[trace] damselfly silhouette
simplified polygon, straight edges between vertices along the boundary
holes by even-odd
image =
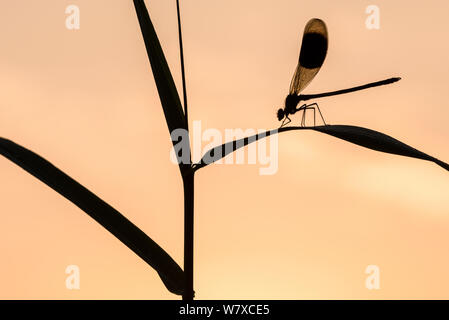
[[[342,94],[388,84],[393,83],[401,79],[397,77],[371,83],[364,85],[346,89],[318,94],[304,95],[300,94],[316,75],[320,69],[326,57],[328,46],[328,35],[325,23],[319,19],[311,19],[307,24],[304,30],[298,65],[291,81],[289,93],[285,100],[285,106],[277,111],[277,117],[279,121],[283,121],[281,127],[289,123],[291,120],[289,116],[299,111],[303,111],[301,122],[301,126],[305,126],[306,122],[306,111],[312,108],[314,115],[314,125],[316,124],[315,109],[316,107],[325,126],[326,124],[324,118],[317,103],[308,104],[306,103],[297,108],[299,102],[324,97]]]

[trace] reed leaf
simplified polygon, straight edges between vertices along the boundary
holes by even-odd
[[[275,129],[244,138],[232,141],[213,148],[207,151],[199,163],[195,167],[195,171],[222,158],[240,148],[265,137],[283,132],[298,130],[312,130],[324,133],[349,142],[377,151],[431,161],[449,171],[449,164],[448,164],[422,152],[392,137],[374,130],[356,126],[344,125],[324,125],[326,126],[304,127],[284,127],[279,129]]]
[[[161,279],[169,291],[180,296],[183,292],[184,282],[184,275],[182,270],[176,262],[155,242],[136,226],[114,208],[105,202],[90,191],[46,160],[33,152],[7,139],[0,138],[0,154],[13,162],[60,194],[80,208],[128,247],[153,268],[157,271]]]
[[[183,129],[187,130],[187,124],[178,93],[164,54],[151,20],[147,9],[143,0],[134,0],[134,4],[143,38],[157,88],[167,124],[170,134],[177,129]],[[183,164],[180,155],[177,155],[180,166],[181,172],[188,168],[187,164]],[[184,135],[182,139],[188,139],[188,135]],[[179,141],[171,141],[174,145]],[[190,145],[187,141],[185,145]]]

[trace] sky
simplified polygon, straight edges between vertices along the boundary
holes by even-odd
[[[197,172],[195,182],[195,290],[197,299],[449,299],[449,196],[449,174],[434,163],[376,152],[310,130],[279,134],[277,171],[271,175],[260,175],[261,164],[213,164]],[[297,62],[303,29],[309,18],[319,18],[327,23],[330,47],[322,69],[303,93],[330,91],[396,76],[402,77],[400,83],[317,101],[328,123],[355,125],[383,132],[442,160],[449,161],[449,139],[448,116],[449,85],[448,2],[440,0],[424,3],[401,0],[345,1],[181,0],[190,125],[199,120],[203,130],[213,129],[223,133],[228,129],[273,129],[279,125],[274,112],[282,106]],[[183,192],[179,168],[170,161],[170,138],[135,13],[132,0],[49,0],[0,3],[0,136],[12,140],[41,155],[117,209],[166,250],[182,267],[183,263]],[[84,212],[2,156],[0,160],[0,256],[0,299],[179,299],[167,291],[155,271]],[[175,0],[145,1],[181,96],[182,91]],[[80,9],[80,29],[71,30],[66,27],[66,6],[75,5]],[[80,289],[68,289],[66,267],[72,265],[80,267]],[[379,6],[380,29],[367,29],[367,6]],[[368,290],[366,267],[378,266],[380,287]],[[295,114],[292,122],[298,125],[301,117]]]

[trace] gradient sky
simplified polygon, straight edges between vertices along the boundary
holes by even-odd
[[[276,175],[260,176],[259,165],[210,165],[196,175],[195,288],[199,299],[229,298],[308,299],[449,298],[449,173],[430,162],[374,152],[316,132],[287,132],[279,136],[279,169]],[[381,131],[442,160],[449,161],[449,107],[449,46],[447,40],[449,2],[440,0],[423,3],[408,1],[267,1],[257,0],[181,1],[190,121],[201,120],[203,128],[269,129],[278,126],[274,111],[283,104],[297,61],[303,28],[311,17],[323,18],[329,30],[329,51],[322,69],[304,93],[334,90],[395,76],[404,78],[393,85],[318,101],[328,123],[357,125]],[[0,3],[0,134],[40,154],[120,211],[183,265],[183,213],[182,184],[178,168],[169,161],[169,136],[133,6],[131,0],[50,0]],[[0,161],[0,255],[0,299],[104,299],[177,299],[165,289],[156,272],[77,207],[3,157]],[[181,88],[175,0],[145,1],[177,84]],[[81,267],[81,290],[65,289],[65,267],[72,264]],[[67,30],[65,8],[72,3],[81,9],[81,30]],[[380,290],[365,289],[365,267],[372,264],[380,266]],[[367,30],[365,7],[374,4],[380,7],[380,30]]]

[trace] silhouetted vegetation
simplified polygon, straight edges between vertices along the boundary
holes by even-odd
[[[236,150],[260,139],[283,132],[301,130],[314,130],[373,150],[431,161],[449,171],[449,165],[382,133],[361,127],[345,125],[325,125],[309,127],[301,126],[282,127],[239,140],[231,141],[207,151],[205,155],[214,155],[214,161],[204,161],[205,157],[197,164],[179,162],[180,172],[182,176],[184,189],[185,227],[184,270],[158,245],[124,216],[79,183],[35,153],[9,140],[0,138],[0,153],[7,158],[72,202],[96,221],[156,270],[169,291],[189,300],[194,298],[193,283],[193,224],[194,174],[198,170]],[[177,129],[188,130],[188,120],[181,104],[179,96],[156,33],[143,0],[133,0],[162,107],[170,133]],[[327,42],[323,43],[323,37],[307,37],[304,41],[313,44],[317,44],[320,49],[318,54],[312,50],[306,51],[300,58],[301,67],[319,68],[324,60],[323,50],[327,50]],[[303,95],[301,99],[299,93],[302,88],[300,75],[296,75],[298,81],[289,94],[298,96],[298,100],[305,100],[317,95]],[[305,82],[311,82],[310,73]],[[186,95],[184,85],[184,102]],[[174,146],[179,141],[173,141]]]

